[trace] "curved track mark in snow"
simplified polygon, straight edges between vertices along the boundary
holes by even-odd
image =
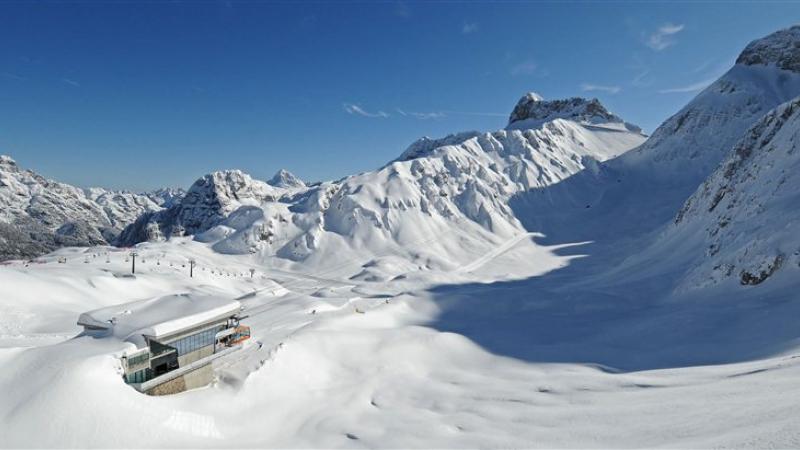
[[[527,238],[538,237],[544,237],[543,234],[536,232],[528,232],[517,235],[476,260],[455,270],[456,273],[466,273],[474,271],[493,259],[510,250],[513,246]]]

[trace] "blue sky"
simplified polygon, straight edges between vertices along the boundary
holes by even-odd
[[[332,179],[382,166],[420,136],[440,136],[463,130],[495,130],[503,127],[517,99],[529,90],[551,99],[573,96],[598,97],[614,112],[650,131],[693,97],[697,91],[728,69],[747,42],[794,23],[800,16],[800,2],[470,2],[216,2],[17,2],[0,3],[0,151],[46,176],[81,186],[100,186],[141,190],[164,186],[189,186],[198,176],[216,169],[240,168],[264,180],[283,167],[308,180]]]

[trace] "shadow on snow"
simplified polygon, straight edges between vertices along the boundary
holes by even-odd
[[[607,166],[596,172],[585,171],[548,188],[529,191],[513,199],[510,204],[527,230],[542,232],[548,237],[537,239],[538,243],[550,245],[588,241],[592,243],[563,248],[555,252],[561,255],[587,255],[572,259],[567,266],[543,275],[522,280],[437,286],[430,290],[440,310],[438,317],[428,325],[438,330],[462,334],[493,353],[532,362],[599,364],[623,371],[630,371],[738,362],[769,356],[797,344],[800,332],[793,318],[800,316],[800,305],[792,301],[787,290],[733,286],[704,290],[681,296],[674,293],[675,284],[685,269],[678,260],[670,261],[670,256],[651,262],[659,266],[638,276],[609,275],[628,256],[644,250],[670,220],[693,190],[663,182],[654,184],[646,175],[624,179],[619,172]]]

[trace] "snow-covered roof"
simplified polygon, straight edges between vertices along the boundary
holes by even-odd
[[[121,304],[98,309],[81,314],[78,321],[79,325],[109,329],[116,338],[139,344],[143,343],[142,335],[159,338],[200,325],[229,317],[239,312],[242,305],[238,301],[207,295],[176,294]]]

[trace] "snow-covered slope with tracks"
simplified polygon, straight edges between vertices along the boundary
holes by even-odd
[[[29,265],[13,261],[0,269],[0,447],[342,447],[351,448],[576,447],[792,448],[800,441],[800,358],[798,249],[800,103],[796,98],[797,28],[791,28],[750,44],[729,73],[701,94],[635,152],[624,153],[643,139],[636,129],[586,99],[546,102],[532,93],[519,102],[506,129],[490,133],[471,132],[416,142],[398,159],[375,171],[310,186],[282,182],[262,183],[236,170],[201,177],[183,200],[162,211],[144,215],[124,233],[140,255],[133,277],[124,250],[105,247],[61,249]],[[76,317],[87,310],[177,294],[208,295],[240,301],[257,344],[217,369],[217,381],[208,388],[160,398],[140,395],[120,380],[118,356],[132,345],[121,340],[77,335]],[[186,273],[189,259],[196,261],[193,279]]]
[[[489,133],[468,132],[437,139],[424,138],[411,145],[398,159],[377,170],[309,187],[280,172],[269,186],[240,172],[218,172],[199,179],[178,206],[144,216],[122,233],[119,244],[129,245],[142,241],[192,234],[224,253],[257,253],[266,258],[274,256],[314,267],[327,264],[334,255],[365,260],[390,253],[412,261],[415,265],[445,267],[525,231],[507,202],[515,194],[556,184],[594,164],[617,156],[640,144],[645,138],[640,129],[611,114],[596,100],[579,99],[545,101],[533,93],[523,97],[513,112],[507,129]]]

